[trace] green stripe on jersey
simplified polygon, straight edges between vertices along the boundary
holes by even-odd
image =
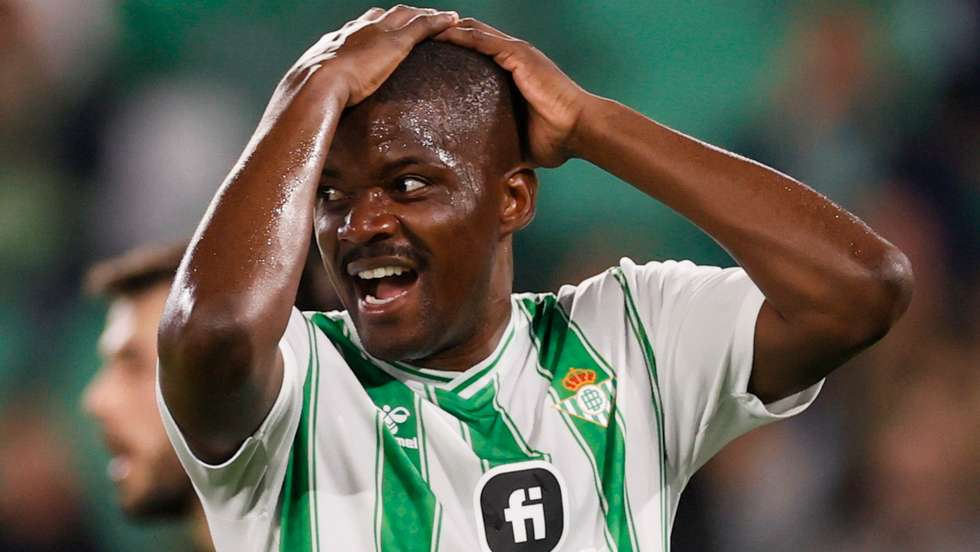
[[[317,313],[312,320],[335,345],[378,410],[378,456],[376,460],[379,473],[380,492],[376,496],[376,539],[381,551],[390,550],[413,552],[431,552],[435,532],[437,502],[427,482],[428,469],[424,451],[425,428],[421,414],[421,403],[411,389],[372,363],[363,352],[344,335],[342,322]]]
[[[625,426],[622,415],[617,411],[614,372],[587,341],[579,328],[570,322],[553,295],[542,295],[535,298],[522,299],[522,305],[530,315],[533,340],[538,348],[539,362],[544,371],[551,374],[551,394],[556,403],[568,400],[581,404],[576,392],[568,388],[563,381],[573,369],[580,369],[584,375],[591,372],[592,384],[600,388],[608,378],[613,380],[612,392],[607,398],[611,403],[606,427],[577,415],[569,416],[559,408],[576,441],[585,443],[586,452],[593,466],[607,528],[619,551],[637,550],[635,531],[628,504],[625,469]],[[576,406],[569,410],[578,411]]]
[[[452,391],[432,387],[436,404],[457,419],[462,425],[463,439],[467,440],[475,454],[480,458],[484,471],[498,465],[535,459],[550,461],[550,455],[531,448],[508,413],[500,405],[496,397],[499,389],[498,379],[495,375],[489,384],[482,387],[466,400]]]
[[[612,274],[622,289],[625,306],[631,328],[643,353],[649,377],[660,451],[660,467],[659,471],[660,483],[662,538],[662,546],[664,551],[670,551],[668,502],[666,498],[666,469],[668,458],[665,437],[664,414],[660,398],[658,373],[654,353],[625,276],[619,267],[612,269]]]
[[[513,326],[510,326],[496,355],[486,366],[462,380],[452,384],[447,389],[458,393],[462,393],[469,387],[492,370],[498,363],[507,349],[512,340],[515,333]]]
[[[391,363],[394,368],[405,372],[411,375],[440,383],[449,383],[453,378],[449,376],[440,375],[431,373],[411,366],[404,363],[395,361]]]
[[[303,394],[303,404],[299,422],[291,449],[281,494],[280,529],[280,551],[310,551],[318,549],[318,543],[316,539],[315,515],[311,515],[315,505],[315,477],[312,473],[316,467],[311,458],[315,450],[311,444],[311,434],[314,428],[315,406],[313,390],[317,385],[319,370],[319,362],[315,355],[312,335],[314,330],[309,320],[305,320],[309,345],[309,356]]]

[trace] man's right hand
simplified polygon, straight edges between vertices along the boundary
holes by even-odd
[[[454,25],[458,20],[458,14],[452,12],[398,5],[386,11],[380,8],[371,8],[358,18],[348,22],[341,28],[325,35],[302,55],[288,72],[274,94],[271,106],[285,104],[309,83],[320,95],[327,94],[339,99],[344,107],[350,107],[362,101],[376,91],[418,43]]]

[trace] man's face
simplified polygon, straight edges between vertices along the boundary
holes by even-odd
[[[446,123],[445,107],[431,101],[378,103],[369,99],[344,115],[336,133],[327,160],[317,203],[315,230],[325,266],[369,353],[390,360],[421,360],[471,337],[484,317],[501,236],[499,218],[501,169],[491,157],[487,130]]]
[[[83,399],[85,411],[98,422],[112,458],[108,467],[108,475],[116,484],[121,507],[128,514],[135,517],[175,516],[185,514],[192,503],[193,491],[164,431],[155,396],[156,334],[169,286],[161,284],[131,297],[120,297],[113,300],[109,309],[106,326],[99,340],[99,351],[103,365],[86,388]]]

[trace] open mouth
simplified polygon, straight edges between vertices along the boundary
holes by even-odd
[[[132,465],[131,458],[127,455],[119,455],[112,457],[106,467],[107,475],[111,481],[118,483],[126,479],[129,475],[131,471]]]
[[[359,306],[364,310],[376,310],[392,303],[408,293],[418,279],[418,271],[404,263],[389,261],[380,262],[354,262],[348,268],[348,272],[353,278],[359,301]]]
[[[132,466],[132,455],[123,444],[123,441],[114,435],[106,434],[103,439],[111,457],[109,462],[106,467],[107,475],[111,481],[118,483],[124,480],[130,474]]]

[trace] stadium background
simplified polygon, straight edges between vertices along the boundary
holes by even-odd
[[[980,548],[980,186],[980,13],[976,2],[899,0],[891,2],[778,2],[758,0],[694,3],[675,0],[651,2],[434,2],[480,18],[536,45],[586,88],[624,102],[669,125],[792,174],[854,211],[910,255],[918,280],[911,311],[882,343],[832,377],[815,408],[789,423],[771,426],[737,441],[694,478],[675,523],[674,550],[962,550]],[[319,36],[365,10],[364,2],[206,0],[183,3],[146,0],[0,0],[0,516],[0,533],[50,535],[70,532],[104,550],[174,550],[183,547],[180,532],[164,523],[132,528],[117,511],[94,425],[80,414],[79,394],[98,364],[94,347],[106,306],[79,293],[81,274],[91,262],[139,243],[187,236],[249,136],[276,82],[296,57]],[[687,257],[703,264],[732,262],[710,239],[657,203],[581,161],[571,161],[558,170],[544,172],[538,220],[517,241],[518,290],[544,290],[594,274],[626,254],[638,260]]]

